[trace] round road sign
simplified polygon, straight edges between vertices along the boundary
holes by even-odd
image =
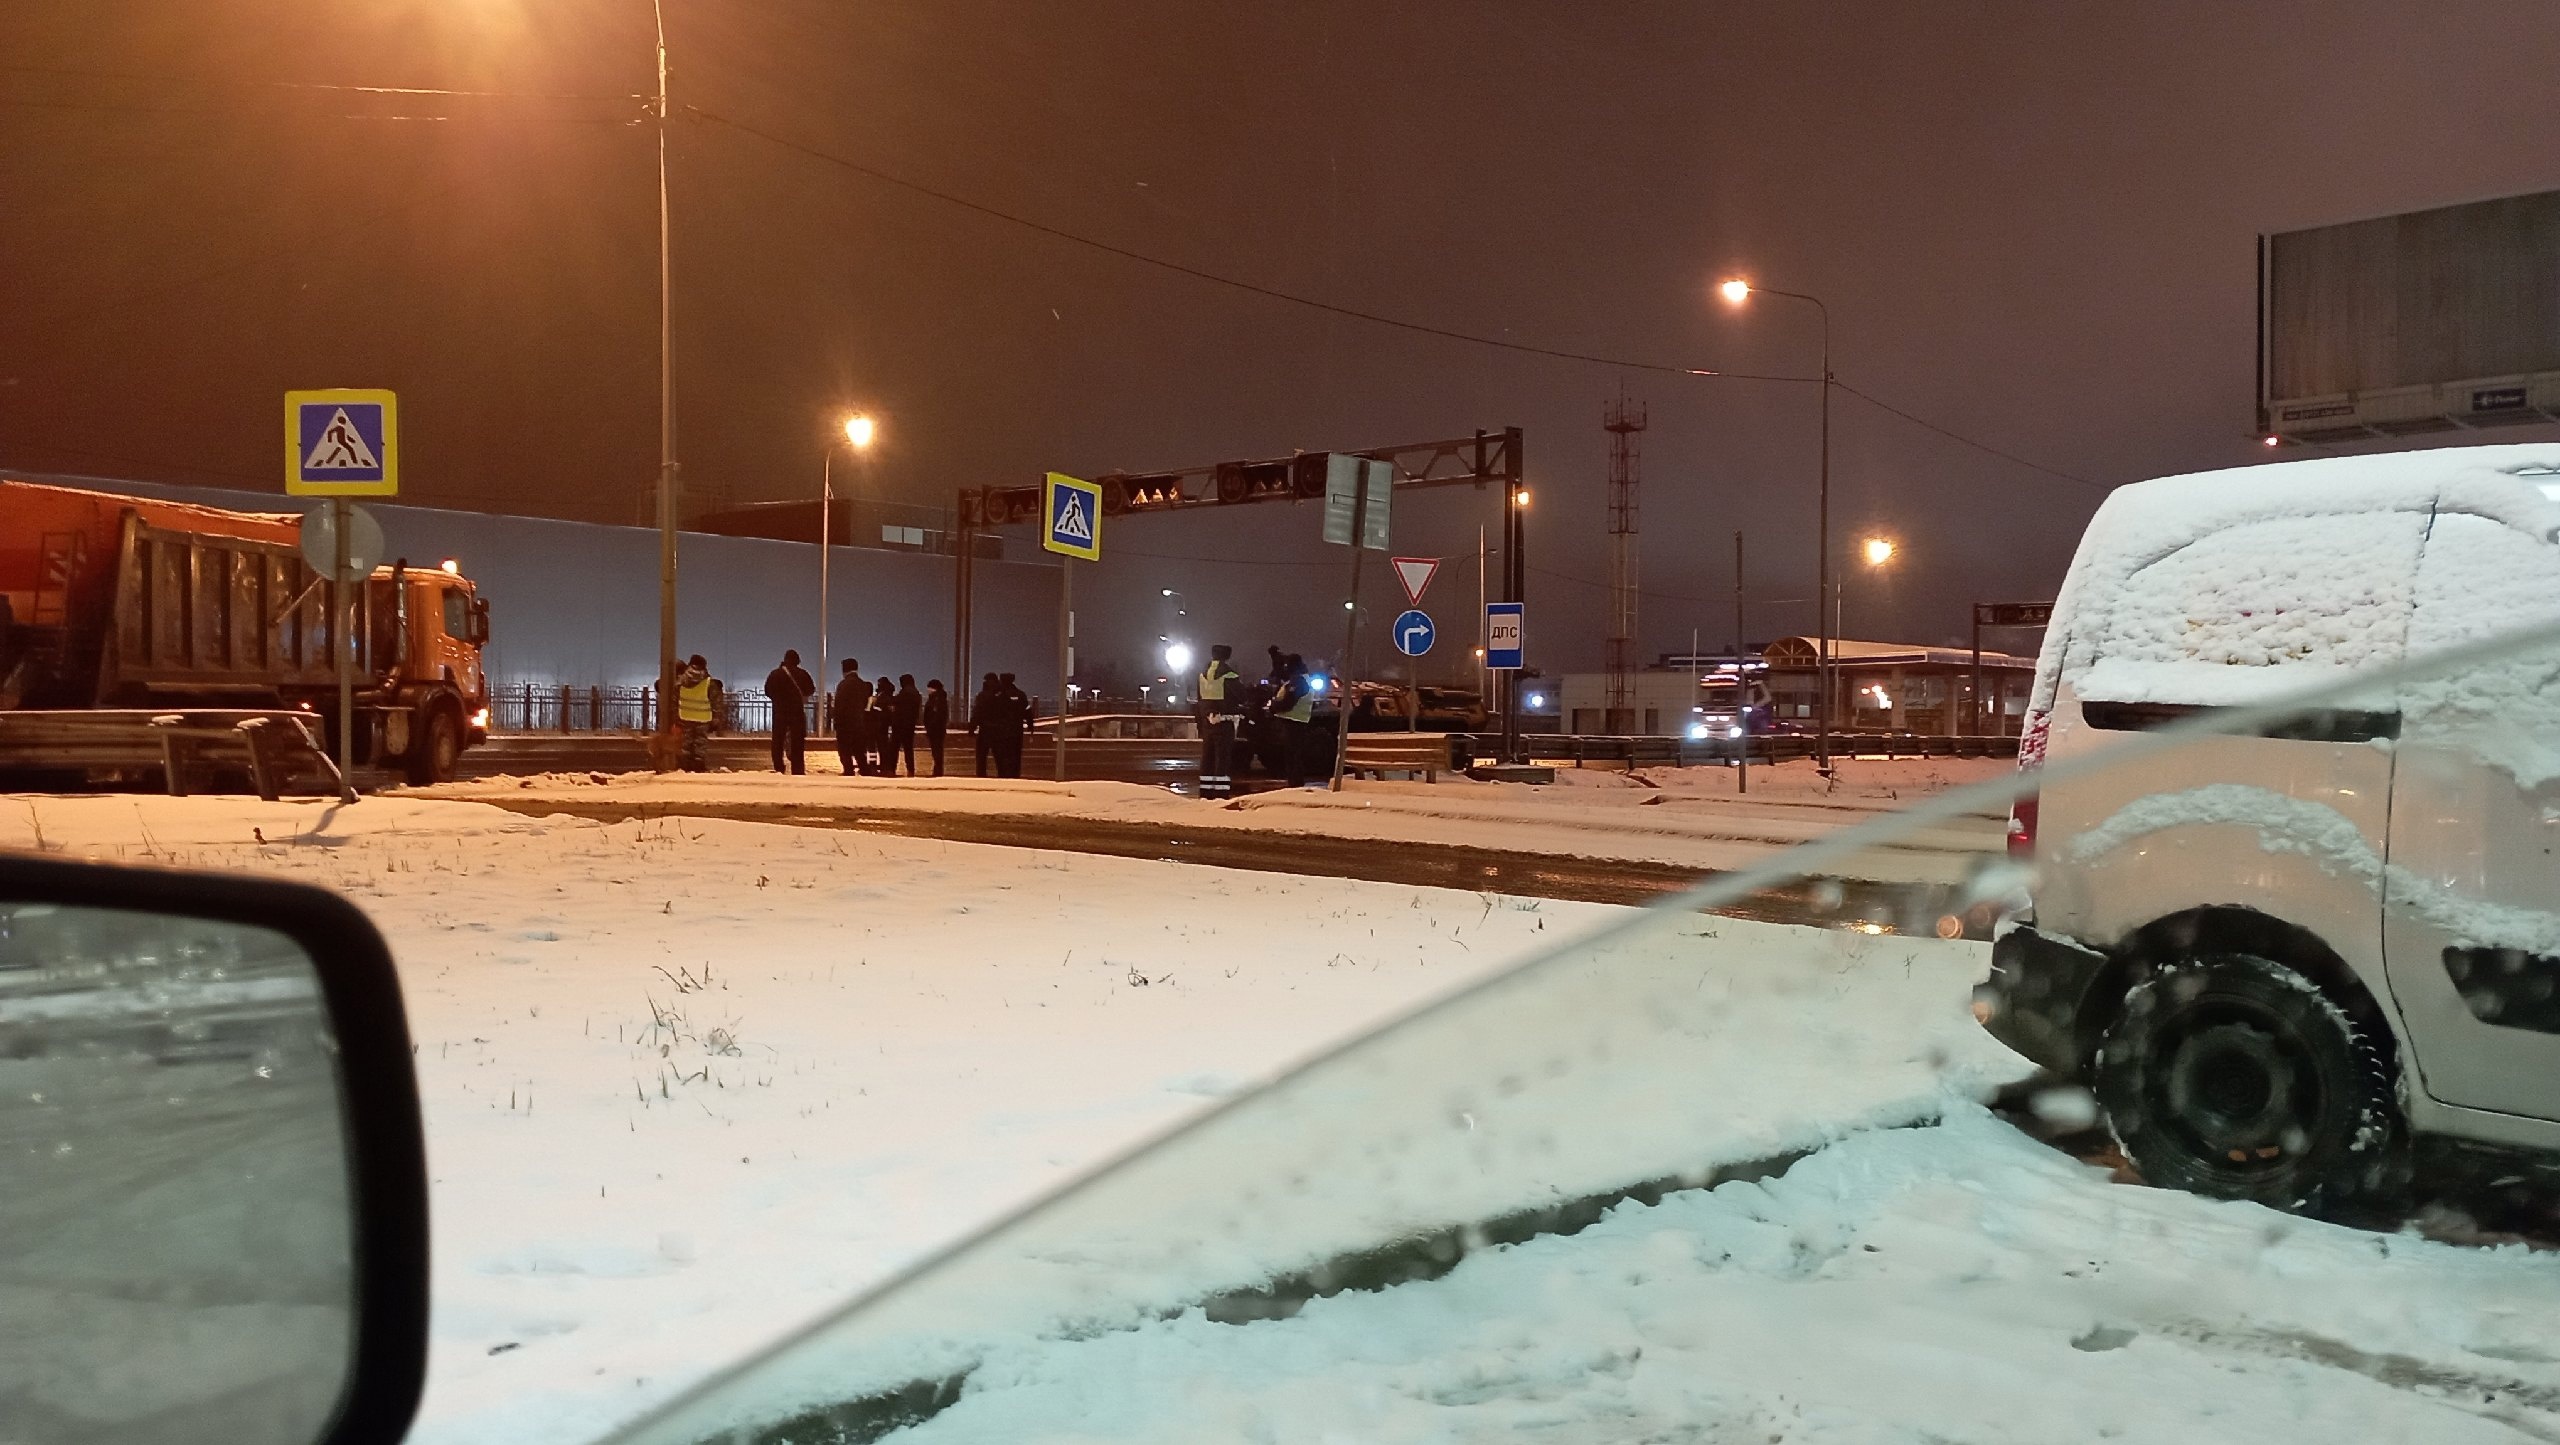
[[[1391,626],[1394,645],[1401,654],[1411,657],[1418,657],[1428,653],[1435,639],[1436,629],[1431,617],[1417,609],[1409,609],[1398,615]]]
[[[367,577],[382,560],[386,544],[381,527],[362,507],[346,504],[348,520],[347,556],[348,570],[345,576],[334,576],[337,552],[335,505],[322,506],[305,515],[301,528],[301,551],[307,563],[325,579],[350,582]]]

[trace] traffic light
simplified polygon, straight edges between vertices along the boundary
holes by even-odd
[[[1006,525],[1030,521],[1038,515],[1041,504],[1041,487],[987,487],[978,492],[977,522],[983,526]]]
[[[1101,478],[1103,508],[1106,514],[1119,514],[1133,511],[1162,510],[1181,505],[1185,499],[1180,473],[1138,475],[1114,474]]]
[[[1331,453],[1309,452],[1296,455],[1290,465],[1290,485],[1293,495],[1301,499],[1323,498],[1326,494],[1328,471]]]

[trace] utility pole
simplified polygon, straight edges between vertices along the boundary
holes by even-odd
[[[1605,645],[1606,689],[1603,732],[1629,735],[1635,731],[1633,690],[1639,589],[1638,566],[1640,451],[1639,437],[1648,425],[1644,403],[1630,403],[1622,389],[1618,399],[1604,407],[1604,427],[1611,435],[1607,509],[1611,554],[1611,631]]]

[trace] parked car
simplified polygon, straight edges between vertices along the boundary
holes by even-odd
[[[2027,718],[2020,763],[2048,776],[2012,813],[2011,852],[2033,863],[2032,908],[2000,937],[1976,1008],[1994,1034],[2047,1069],[2091,1086],[2125,1155],[2148,1181],[2309,1211],[2333,1210],[2389,1183],[2412,1136],[2540,1151],[2560,1148],[2560,915],[2548,910],[2560,840],[2560,655],[2546,647],[2428,668],[2450,648],[2560,620],[2560,446],[2479,447],[2298,462],[2163,479],[2117,490],[2090,523],[2057,602]],[[2076,773],[2068,765],[2131,734],[2327,683],[2329,697],[2164,753],[2155,765]],[[2359,685],[2407,662],[2412,675]]]

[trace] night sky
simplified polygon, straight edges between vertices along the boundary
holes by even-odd
[[[1735,272],[1828,301],[1842,382],[2023,462],[1954,441],[1845,393],[1834,398],[1835,547],[1880,530],[1903,544],[1891,573],[1850,577],[1849,635],[1958,640],[1969,600],[2049,597],[2085,517],[2114,483],[2261,458],[2252,428],[2256,234],[2560,185],[2560,9],[2547,0],[2256,3],[1530,4],[667,0],[679,117],[673,133],[678,423],[688,489],[734,502],[813,496],[834,417],[860,406],[884,427],[862,489],[938,507],[959,487],[1525,428],[1535,498],[1530,543],[1533,662],[1596,667],[1606,613],[1602,405],[1623,387],[1651,409],[1644,450],[1644,651],[1723,644],[1732,629],[1731,532],[1748,533],[1752,639],[1811,630],[1816,389],[1804,382],[1684,378],[1425,337],[1168,272],[812,158],[812,150],[1052,228],[1256,285],[1433,326],[1660,365],[1812,376],[1818,339],[1811,308],[1766,297],[1737,314],[1710,287]],[[636,98],[654,87],[647,0],[83,0],[0,12],[0,466],[279,489],[278,393],[291,386],[390,386],[402,393],[405,501],[606,521],[643,521],[657,456],[654,138]],[[1160,588],[1180,588],[1194,640],[1333,649],[1344,554],[1318,543],[1316,509],[1279,506],[1111,523],[1104,564],[1078,580],[1090,651],[1127,655],[1175,623]],[[1450,639],[1471,642],[1475,532],[1496,499],[1454,491],[1405,500],[1396,550],[1452,558],[1431,600]],[[361,96],[325,84],[492,90],[496,96]]]

